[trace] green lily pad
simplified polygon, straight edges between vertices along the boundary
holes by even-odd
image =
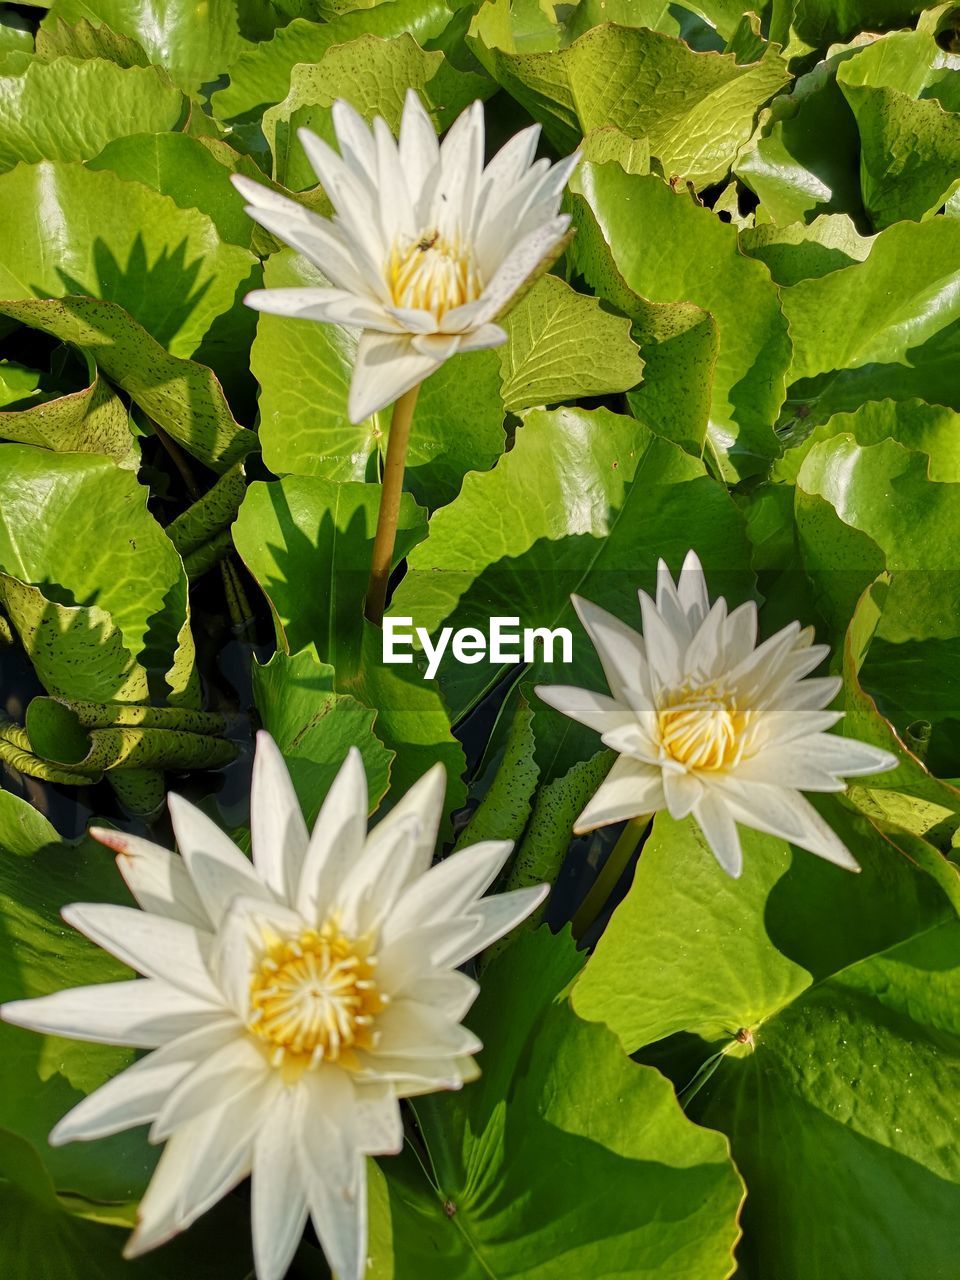
[[[954,286],[960,260],[960,223],[950,218],[937,218],[925,223],[899,223],[878,234],[867,259],[816,279],[806,279],[782,291],[782,303],[794,344],[790,378],[792,399],[804,402],[813,421],[821,421],[835,413],[852,411],[868,400],[918,398],[960,409],[954,368],[956,335],[960,322],[960,296]]]
[[[675,193],[656,176],[627,175],[616,163],[599,166],[583,164],[571,180],[578,233],[568,252],[589,283],[616,306],[631,313],[631,294],[655,303],[692,303],[713,316],[720,336],[712,378],[709,435],[716,451],[738,475],[760,471],[778,450],[772,426],[783,400],[784,378],[789,360],[789,341],[777,291],[764,266],[739,253],[736,229],[719,221],[709,210],[696,206],[685,192]],[[665,251],[673,243],[697,244],[697,254],[677,255]]]
[[[746,1274],[806,1279],[811,1273],[866,1274],[884,1280],[944,1269],[951,1218],[960,1193],[960,1168],[937,1133],[948,1133],[955,1107],[958,1042],[947,991],[960,980],[957,871],[922,842],[892,830],[883,832],[830,799],[823,810],[864,867],[858,877],[759,833],[744,832],[745,868],[741,881],[724,876],[691,819],[679,824],[661,813],[641,855],[632,888],[612,919],[573,994],[576,1011],[613,1027],[629,1051],[684,1031],[689,1064],[705,1066],[687,1113],[726,1132],[750,1188],[740,1260]]]
[[[256,447],[256,435],[236,422],[218,379],[211,369],[197,362],[172,356],[125,310],[113,302],[87,297],[62,298],[0,302],[0,313],[79,347],[151,418],[191,454],[215,471],[222,471]]]
[[[382,632],[361,617],[379,498],[378,485],[338,484],[316,478],[289,477],[281,482],[251,484],[233,531],[237,549],[270,603],[281,649],[289,654],[313,644],[320,660],[334,666],[334,692],[348,694],[377,713],[376,734],[397,756],[392,769],[392,800],[401,795],[438,759],[446,764],[448,778],[447,813],[459,807],[466,792],[459,780],[464,770],[463,751],[451,733],[450,716],[433,682],[426,682],[413,666],[385,666],[382,657]],[[423,513],[406,494],[402,503],[396,553],[400,558],[424,535]],[[298,585],[305,581],[326,584],[323,591],[303,592]]]
[[[282,101],[289,91],[292,71],[296,64],[318,64],[328,49],[368,34],[389,38],[409,34],[422,46],[440,35],[451,19],[451,9],[441,0],[387,0],[372,7],[345,12],[328,22],[318,23],[299,17],[277,30],[271,39],[240,55],[229,68],[230,84],[214,93],[211,103],[216,116],[224,120],[234,120]]]
[[[393,753],[387,750],[374,733],[376,713],[349,696],[334,691],[334,670],[329,664],[321,663],[312,647],[292,655],[277,651],[267,664],[253,663],[252,672],[255,702],[264,728],[271,734],[283,754],[309,826],[313,824],[323,800],[351,745],[358,748],[363,758],[371,809],[375,809],[387,789]]]
[[[528,292],[504,322],[510,339],[500,350],[503,403],[508,410],[517,412],[535,405],[544,405],[584,397],[629,390],[641,380],[643,364],[630,337],[630,321],[603,311],[597,300],[576,292],[557,277],[546,275]]]
[[[756,113],[789,79],[786,65],[773,50],[754,64],[739,64],[733,54],[697,53],[678,38],[642,27],[625,27],[608,23],[594,27],[559,51],[523,53],[483,46],[483,26],[475,26],[473,47],[492,75],[542,125],[555,148],[570,152],[591,129],[611,124],[633,137],[645,137],[666,174],[675,173],[700,189],[725,177],[739,149],[752,135]],[[668,95],[660,91],[665,81],[674,87]]]
[[[485,972],[482,993],[468,1022],[483,1041],[484,1076],[461,1092],[417,1100],[416,1111],[436,1185],[432,1187],[411,1161],[385,1161],[371,1187],[371,1276],[404,1280],[415,1276],[543,1280],[612,1274],[631,1280],[723,1280],[730,1275],[742,1186],[720,1135],[693,1126],[680,1112],[669,1084],[656,1071],[627,1061],[609,1031],[577,1020],[563,996],[580,963],[569,938],[554,938],[542,930],[522,935]]]
[[[855,116],[860,137],[860,177],[864,206],[877,230],[904,219],[922,219],[933,215],[960,185],[960,100],[937,101],[940,82],[948,86],[960,65],[955,57],[949,70],[932,32],[896,33],[863,49],[838,70],[837,81]]]
[[[205,83],[213,81],[231,65],[248,43],[240,34],[237,0],[209,0],[201,22],[189,0],[149,0],[145,3],[132,3],[128,0],[53,0],[42,25],[48,28],[62,19],[70,25],[87,18],[137,42],[153,62],[166,69],[177,84],[190,93]]]
[[[12,408],[0,411],[0,438],[61,452],[86,452],[111,456],[120,465],[135,468],[138,462],[138,452],[130,428],[128,412],[108,382],[102,377],[89,355],[86,359],[89,384],[76,391],[21,408]]]
[[[0,177],[0,202],[19,228],[18,236],[7,238],[0,252],[0,298],[11,300],[89,295],[123,307],[173,356],[208,362],[227,381],[243,387],[248,379],[245,354],[256,321],[253,313],[242,305],[242,293],[260,281],[257,259],[238,246],[222,243],[212,222],[198,211],[177,208],[172,201],[138,182],[126,182],[111,172],[94,172],[78,164],[48,162],[22,166]],[[45,223],[57,219],[58,233],[54,242]],[[47,210],[44,221],[32,215],[39,206]]]
[[[289,90],[284,100],[264,113],[263,130],[274,159],[273,177],[295,192],[316,185],[317,178],[296,135],[300,128],[307,127],[333,145],[337,144],[330,107],[338,98],[349,102],[367,121],[379,114],[397,135],[407,89],[413,88],[429,110],[439,110],[445,128],[471,100],[472,79],[463,76],[467,93],[450,92],[459,73],[446,63],[442,51],[424,52],[409,32],[388,40],[371,33],[328,48],[317,62],[301,63],[293,67]]]
[[[171,693],[189,700],[194,695],[193,652],[185,574],[178,554],[146,508],[146,492],[130,471],[117,467],[109,458],[85,454],[58,454],[11,443],[0,448],[0,570],[25,588],[12,594],[9,580],[4,587],[7,610],[23,636],[31,635],[30,647],[43,646],[37,658],[48,692],[99,701],[111,698],[99,682],[113,679],[113,665],[124,651],[137,667],[172,679]],[[145,679],[124,663],[124,679],[136,679],[135,688],[126,684],[112,692],[114,700],[139,700],[145,692]],[[35,628],[38,610],[44,617],[72,618],[69,626],[50,625],[37,635]],[[51,610],[42,608],[45,596]]]
[[[83,61],[70,57],[49,64],[38,59],[31,62],[20,75],[0,75],[0,173],[12,169],[21,161],[31,163],[41,160],[73,161],[91,158],[115,137],[138,132],[163,132],[177,127],[187,112],[184,95],[155,67],[124,67],[102,59]]]

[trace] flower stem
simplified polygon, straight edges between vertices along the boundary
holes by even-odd
[[[650,815],[641,815],[628,821],[586,897],[573,917],[572,926],[574,936],[578,941],[599,916],[614,891],[650,820]]]
[[[403,394],[395,403],[390,428],[382,485],[379,514],[365,605],[365,616],[377,626],[382,625],[387,589],[392,565],[403,486],[404,471],[414,409],[420,384]]]

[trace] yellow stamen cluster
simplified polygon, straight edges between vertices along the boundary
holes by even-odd
[[[689,768],[707,770],[719,770],[735,766],[742,757],[751,720],[751,712],[739,710],[735,699],[712,685],[700,687],[685,685],[670,693],[659,711],[658,722],[661,745],[673,759]]]
[[[250,1031],[274,1049],[273,1063],[280,1067],[291,1054],[300,1066],[317,1065],[322,1061],[351,1065],[346,1059],[357,1049],[369,1049],[376,1044],[375,1018],[388,1003],[388,997],[379,992],[374,977],[376,962],[370,939],[351,939],[342,934],[333,921],[318,930],[308,929],[295,938],[270,938],[250,982]]]
[[[439,320],[447,312],[479,298],[483,289],[483,283],[471,250],[457,241],[451,242],[434,230],[429,230],[412,243],[398,242],[393,246],[387,266],[387,279],[394,306],[429,311]]]

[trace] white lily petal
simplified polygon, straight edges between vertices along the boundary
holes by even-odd
[[[50,1145],[57,1146],[73,1141],[87,1141],[107,1136],[150,1122],[155,1118],[166,1096],[198,1062],[237,1035],[240,1030],[234,1020],[224,1019],[204,1026],[153,1051],[88,1095],[60,1120],[49,1136]]]
[[[152,916],[140,910],[111,904],[72,904],[61,911],[64,921],[145,977],[159,978],[213,1005],[220,1003],[220,994],[210,976],[207,963],[212,934],[202,933],[192,926],[161,916]]]
[[[168,1095],[151,1129],[150,1140],[154,1142],[162,1141],[185,1124],[218,1106],[244,1096],[265,1082],[272,1074],[265,1052],[250,1035],[240,1035],[232,1038],[192,1070]]]
[[[359,423],[372,414],[386,407],[430,375],[439,365],[438,361],[415,351],[411,345],[409,337],[365,331],[361,336],[349,393],[348,414],[351,423]]]
[[[368,805],[368,792],[362,757],[356,747],[351,747],[319,811],[304,861],[296,899],[297,908],[304,920],[318,923],[329,910],[335,890],[348,870],[359,858],[363,849]]]
[[[419,848],[420,824],[415,815],[410,815],[401,822],[393,825],[388,836],[365,848],[363,854],[348,871],[336,896],[338,918],[349,933],[363,936],[377,929],[382,919],[393,907],[398,897],[409,883],[420,861]]]
[[[408,88],[405,99],[398,142],[400,166],[405,178],[410,200],[416,203],[430,175],[439,162],[439,145],[432,122],[416,92]],[[426,212],[418,207],[416,211],[418,222],[422,222]]]
[[[307,1091],[297,1088],[288,1088],[279,1092],[254,1141],[251,1194],[254,1255],[258,1280],[283,1280],[303,1234],[308,1216],[306,1197],[297,1157],[294,1135],[302,1125]]]
[[[273,897],[259,877],[251,863],[221,829],[200,810],[179,796],[172,793],[167,798],[177,842],[195,888],[213,923],[218,924],[236,896],[246,895],[272,901]]]
[[[153,979],[136,979],[128,981],[73,988],[42,997],[9,1002],[0,1007],[0,1017],[8,1023],[46,1034],[100,1043],[152,1049],[224,1015],[223,1010],[184,992],[165,982]]]
[[[618,728],[624,728],[635,723],[635,716],[631,709],[615,699],[605,695],[571,686],[541,686],[535,686],[535,693],[548,705],[583,724],[601,733]]]
[[[652,813],[665,807],[665,802],[661,770],[626,756],[622,756],[617,759],[606,778],[574,823],[574,834],[581,834],[603,826]]]
[[[695,806],[694,816],[719,864],[731,877],[738,878],[742,871],[742,850],[736,826],[728,807],[714,790],[706,789]]]
[[[443,918],[461,914],[466,906],[483,894],[497,876],[513,849],[512,841],[483,841],[452,854],[434,866],[401,896],[383,929],[383,940],[388,942],[409,930]]]
[[[463,940],[438,953],[435,963],[459,966],[476,955],[513,930],[545,901],[550,891],[550,885],[537,885],[514,890],[484,898],[470,908],[470,918],[478,922],[474,931]]]
[[[376,149],[371,131],[360,114],[346,100],[338,99],[332,104],[331,115],[341,154],[343,158],[357,176],[368,181],[375,170],[376,164]]]
[[[383,1055],[389,1057],[419,1057],[434,1053],[456,1056],[474,1054],[482,1048],[482,1044],[472,1032],[453,1021],[438,1009],[417,1000],[404,998],[394,1001],[377,1017],[377,1029],[380,1036],[379,1043],[369,1051],[372,1057]]]
[[[304,1113],[304,1124],[295,1138],[312,1220],[331,1268],[339,1280],[362,1280],[366,1262],[367,1217],[366,1212],[366,1182],[364,1158],[357,1140],[357,1106],[353,1087],[343,1072],[330,1068],[303,1076],[303,1085],[310,1093]]]
[[[147,840],[107,828],[91,827],[89,834],[117,854],[117,866],[135,900],[144,911],[208,930],[213,926],[196,892],[182,859],[177,855]]]
[[[446,770],[442,763],[437,763],[424,774],[377,824],[367,839],[363,857],[376,856],[379,841],[392,839],[392,830],[410,816],[417,818],[416,859],[410,869],[411,879],[424,874],[432,863],[442,817],[446,785]]]
[[[527,280],[555,250],[568,231],[570,223],[569,215],[564,214],[554,218],[530,232],[510,251],[483,292],[482,296],[487,305],[483,317],[484,321],[497,320],[504,312],[513,296]]]
[[[681,820],[692,812],[703,796],[703,786],[697,777],[690,773],[672,770],[664,770],[662,776],[663,791],[667,810],[675,820]]]
[[[360,1084],[356,1089],[356,1123],[357,1139],[360,1150],[369,1155],[387,1155],[398,1154],[402,1149],[404,1139],[402,1117],[394,1088],[387,1082]]]
[[[271,736],[261,730],[258,734],[251,789],[251,842],[254,866],[258,874],[279,899],[289,898],[295,893],[308,845],[308,833],[299,802],[283,757]]]
[[[646,647],[642,636],[614,615],[575,595],[571,599],[578,616],[595,647],[613,697],[620,702],[627,702],[628,691],[643,691],[648,685],[646,673]]]

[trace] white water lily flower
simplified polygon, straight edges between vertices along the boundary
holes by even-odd
[[[152,1051],[77,1105],[50,1134],[52,1144],[96,1138],[149,1122],[152,1141],[167,1141],[125,1253],[134,1257],[172,1238],[252,1173],[252,1227],[258,1280],[279,1280],[286,1271],[310,1215],[337,1280],[360,1280],[366,1265],[366,1154],[397,1153],[403,1140],[398,1098],[457,1087],[474,1078],[478,1039],[460,1024],[479,987],[457,967],[524,919],[548,892],[544,886],[483,898],[511,850],[511,842],[480,842],[431,867],[446,781],[442,765],[430,770],[368,836],[367,787],[360,752],[350,750],[309,836],[281,755],[269,735],[259,734],[251,801],[252,863],[208,817],[179,797],[170,796],[170,810],[182,858],[139,838],[101,829],[96,837],[117,851],[120,870],[140,908],[82,903],[63,910],[65,920],[144,977],[71,990],[3,1006],[4,1020],[45,1033]]]
[[[693,814],[721,866],[735,878],[743,869],[737,823],[775,835],[841,866],[860,870],[852,855],[800,792],[834,792],[846,789],[842,777],[872,774],[897,767],[896,758],[884,750],[827,732],[843,715],[825,708],[842,686],[840,678],[806,678],[830,652],[827,646],[812,644],[813,631],[794,622],[757,647],[757,608],[749,601],[729,614],[722,596],[711,606],[698,556],[687,555],[676,586],[663,560],[658,565],[656,601],[640,590],[642,636],[602,608],[574,597],[575,607],[599,654],[612,697],[565,685],[537,688],[543,701],[600,733],[604,744],[621,754],[574,826],[578,833],[665,809],[677,820]]]
[[[254,181],[235,174],[231,180],[248,202],[247,212],[271,232],[306,256],[332,284],[329,288],[280,288],[254,291],[245,298],[249,306],[271,313],[351,326],[362,330],[348,403],[349,420],[357,423],[420,383],[453,354],[500,345],[508,336],[496,321],[525,282],[558,254],[568,230],[570,216],[558,213],[561,193],[578,159],[577,154],[551,167],[546,159],[534,161],[540,126],[532,126],[513,136],[484,169],[484,121],[481,101],[474,102],[454,123],[441,144],[417,93],[408,89],[397,142],[382,117],[374,118],[372,130],[349,104],[338,100],[331,109],[340,155],[307,128],[298,132],[305,151],[336,213],[328,220]]]

